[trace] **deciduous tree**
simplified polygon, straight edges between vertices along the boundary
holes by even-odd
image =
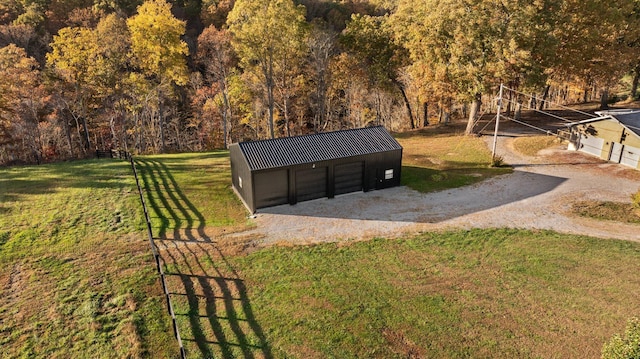
[[[448,101],[455,98],[473,103],[466,132],[471,133],[475,115],[479,109],[481,94],[496,88],[499,83],[504,83],[517,87],[525,80],[536,79],[539,83],[544,77],[544,65],[548,64],[548,57],[538,55],[549,53],[538,51],[545,48],[543,33],[553,21],[544,22],[544,16],[533,16],[544,10],[549,10],[548,1],[518,1],[504,2],[496,0],[429,0],[417,3],[409,0],[401,0],[393,19],[396,31],[411,53],[413,72],[423,76],[423,87],[430,88],[427,93],[442,93],[442,89],[450,90]]]
[[[388,18],[384,16],[380,17],[374,17],[366,15],[353,15],[351,19],[343,33],[343,42],[350,51],[354,53],[366,70],[369,76],[369,81],[372,87],[377,90],[389,90],[393,87],[397,88],[400,92],[407,110],[407,114],[409,118],[410,127],[415,129],[415,123],[411,106],[406,93],[404,84],[399,80],[399,70],[408,64],[408,52],[401,46],[394,42],[393,33],[387,22]]]
[[[265,90],[268,109],[268,118],[269,136],[275,138],[274,123],[275,93],[277,77],[283,76],[277,71],[288,71],[287,63],[304,43],[304,31],[305,27],[304,6],[295,6],[292,0],[238,0],[228,17],[227,23],[232,36],[232,43],[239,56],[241,65],[245,71],[252,71],[258,73]]]
[[[88,119],[90,104],[93,98],[93,89],[92,84],[93,76],[98,69],[96,65],[96,56],[99,51],[99,41],[96,35],[90,28],[63,28],[53,39],[51,52],[47,54],[47,64],[60,81],[67,84],[61,83],[59,89],[60,101],[72,115],[75,121],[78,134],[84,141],[84,152],[92,148],[89,130]]]
[[[138,8],[138,13],[127,21],[131,37],[131,48],[133,64],[139,68],[142,75],[152,82],[157,93],[158,105],[158,118],[160,133],[161,152],[165,150],[166,146],[164,126],[164,117],[162,105],[164,98],[172,94],[174,85],[186,85],[189,78],[188,69],[186,65],[186,57],[188,53],[187,44],[180,38],[185,32],[185,22],[177,19],[171,14],[171,5],[163,0],[151,0],[146,2]]]
[[[214,97],[219,96],[221,100],[219,106],[222,117],[222,135],[224,148],[228,148],[229,136],[229,121],[232,116],[229,95],[229,77],[233,73],[236,61],[235,55],[230,43],[230,36],[226,30],[219,30],[212,26],[208,26],[198,38],[198,45],[197,62],[202,66],[207,82],[207,86],[211,89],[215,88],[219,91],[209,92]]]
[[[12,44],[0,49],[0,106],[0,163],[19,159],[25,161],[39,161],[42,157],[42,145],[38,131],[38,124],[45,95],[42,90],[40,75],[37,62],[32,58],[28,57],[24,50]]]

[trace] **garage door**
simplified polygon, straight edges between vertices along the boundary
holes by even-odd
[[[602,151],[604,143],[604,139],[596,137],[588,136],[583,134],[581,138],[580,143],[579,150],[599,157],[602,155]]]
[[[254,192],[256,208],[262,208],[284,204],[288,203],[288,172],[285,168],[285,170],[272,171],[268,172],[259,172],[254,175]]]
[[[364,166],[363,162],[355,162],[335,166],[334,170],[335,182],[335,194],[338,195],[352,192],[361,191],[363,188],[363,174]]]
[[[622,155],[620,162],[621,164],[629,166],[633,168],[637,168],[640,161],[640,149],[633,147],[629,146],[625,146]]]
[[[313,169],[298,170],[296,173],[296,186],[297,200],[298,202],[327,197],[327,167],[321,167]]]
[[[620,143],[612,142],[611,152],[608,160],[616,163],[620,163],[622,160],[622,155],[624,146]]]

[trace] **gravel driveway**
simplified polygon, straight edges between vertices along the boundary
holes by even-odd
[[[587,155],[558,148],[543,151],[536,157],[526,157],[516,154],[511,148],[512,137],[500,137],[498,144],[498,154],[516,169],[514,173],[493,178],[475,185],[439,192],[425,194],[403,187],[344,195],[331,199],[322,199],[260,210],[255,216],[256,229],[244,233],[261,239],[263,244],[284,243],[300,244],[344,240],[356,240],[377,237],[398,237],[405,234],[452,229],[501,228],[549,229],[561,232],[627,240],[640,240],[640,226],[582,218],[569,214],[571,203],[581,200],[629,201],[630,195],[640,188],[640,171],[627,169],[620,165],[606,163]],[[491,145],[492,137],[486,137],[487,144]]]

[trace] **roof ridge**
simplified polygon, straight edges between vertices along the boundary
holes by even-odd
[[[400,145],[383,126],[376,126],[362,128],[334,131],[264,140],[240,142],[238,144],[252,170],[256,170],[283,167],[294,165],[318,162],[364,155],[402,149]]]

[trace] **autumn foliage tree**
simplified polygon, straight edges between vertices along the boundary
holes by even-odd
[[[19,161],[41,161],[43,146],[40,139],[39,130],[40,112],[43,107],[43,102],[40,75],[37,62],[33,58],[29,57],[23,49],[12,44],[0,49],[0,106],[0,163]]]
[[[231,46],[229,33],[225,30],[219,30],[214,26],[208,26],[198,38],[198,47],[197,62],[202,68],[206,81],[206,85],[205,90],[201,92],[207,97],[203,104],[207,109],[218,108],[222,118],[222,129],[223,147],[227,149],[229,141],[229,130],[232,113],[231,103],[229,97],[229,86],[230,77],[234,75],[234,68],[236,61],[235,54]]]
[[[447,123],[457,111],[467,117],[467,133],[473,133],[475,121],[502,84],[537,97],[538,108],[547,104],[547,95],[561,101],[588,101],[598,93],[605,108],[609,91],[627,86],[633,99],[640,79],[640,7],[637,0],[513,0],[508,2],[496,0],[180,0],[0,0],[0,46],[3,55],[0,106],[0,163],[90,156],[95,148],[119,147],[138,153],[226,148],[232,142],[382,124],[395,132],[429,124],[429,109],[438,108],[441,123]],[[508,99],[508,105],[522,99]]]
[[[187,44],[180,38],[185,32],[185,22],[177,19],[171,14],[171,5],[163,0],[151,0],[146,2],[138,8],[138,14],[126,21],[131,35],[131,45],[132,61],[144,78],[138,77],[136,81],[148,80],[157,96],[158,114],[157,118],[159,129],[160,151],[164,152],[166,148],[165,129],[165,120],[162,106],[165,99],[173,94],[175,86],[185,86],[189,78],[186,63],[188,52]]]
[[[394,35],[386,17],[374,17],[366,15],[354,15],[344,31],[342,36],[342,40],[348,50],[354,54],[367,73],[371,87],[376,90],[390,90],[397,87],[407,109],[410,127],[415,129],[415,124],[410,103],[405,90],[405,86],[400,79],[400,69],[408,64],[408,54],[405,48],[394,41]]]
[[[268,133],[271,138],[275,138],[274,123],[275,95],[277,78],[288,76],[284,72],[291,70],[287,64],[293,61],[292,57],[299,56],[305,37],[305,28],[304,7],[296,6],[292,0],[237,0],[227,19],[227,24],[232,35],[232,44],[239,57],[241,65],[245,71],[256,73],[265,90],[268,109]]]

